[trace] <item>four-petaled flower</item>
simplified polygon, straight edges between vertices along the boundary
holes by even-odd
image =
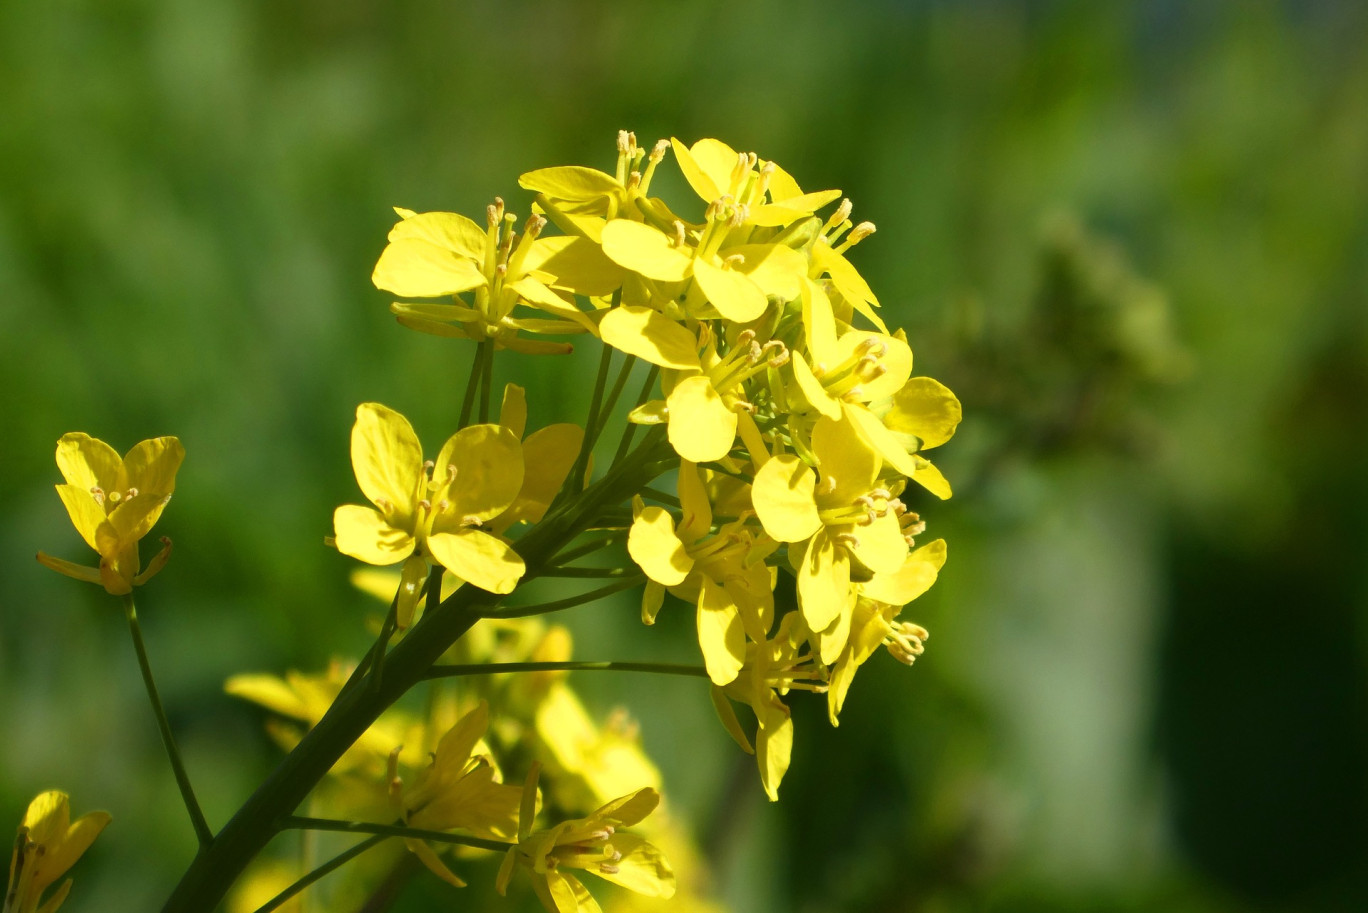
[[[130,593],[133,586],[146,582],[163,567],[170,553],[169,539],[145,571],[141,569],[138,542],[151,530],[174,491],[175,477],[185,453],[176,437],[160,437],[140,442],[121,458],[111,446],[84,433],[67,433],[59,441],[55,457],[67,483],[55,486],[78,532],[100,556],[99,568],[84,567],[40,552],[37,559],[46,566],[79,580],[102,584],[109,593],[120,596]]]
[[[405,416],[376,402],[359,405],[351,439],[352,463],[359,486],[375,507],[344,505],[337,508],[334,517],[336,547],[343,553],[373,565],[389,565],[407,559],[398,607],[400,627],[408,626],[430,558],[468,583],[490,592],[505,594],[514,590],[526,567],[510,545],[480,527],[512,506],[522,488],[524,471],[522,451],[517,435],[503,425],[474,424],[450,436],[434,463],[423,461],[421,444]]]

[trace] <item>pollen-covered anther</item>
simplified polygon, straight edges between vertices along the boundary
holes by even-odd
[[[853,209],[853,205],[849,198],[844,198],[828,220],[823,229],[828,230],[846,221],[849,217]]]
[[[837,534],[832,537],[835,542],[850,549],[854,549],[858,548],[860,543],[858,537],[850,533],[843,532]]]
[[[103,505],[106,496],[104,491],[96,485],[88,490],[97,504]]]
[[[642,173],[639,171],[632,171],[628,176],[626,187],[630,190],[638,189],[641,185],[642,179]]]
[[[500,278],[506,277],[508,268],[506,263],[500,263],[496,265],[495,270],[496,275]]]
[[[885,356],[888,352],[888,346],[876,336],[868,336],[860,342],[856,349],[857,353],[873,355],[877,358]]]
[[[863,395],[863,391],[861,385],[855,385],[841,397],[845,402],[856,403],[862,401]]]
[[[675,248],[684,248],[686,241],[686,227],[682,220],[675,220],[673,225],[674,233],[672,244]]]
[[[421,499],[416,503],[419,509],[424,512],[430,512],[432,507],[430,500],[426,499]]]
[[[450,503],[447,499],[443,499],[438,502],[438,507],[440,511],[444,512],[450,508]]]
[[[723,263],[726,268],[737,269],[745,265],[745,255],[738,253],[723,257]]]
[[[649,158],[654,162],[658,162],[663,159],[667,151],[670,147],[670,143],[668,139],[663,138],[658,140],[649,153]]]
[[[729,227],[735,228],[744,225],[749,219],[749,206],[743,203],[735,206],[731,213],[729,220]]]
[[[532,214],[526,221],[524,230],[527,238],[532,239],[538,236],[547,223],[546,217],[536,214]]]
[[[487,223],[490,228],[497,228],[503,218],[505,205],[501,197],[495,197],[494,202],[487,207]]]
[[[757,411],[757,407],[751,403],[744,400],[739,400],[732,405],[732,410],[738,412],[743,411],[751,415],[755,415]]]
[[[768,365],[773,368],[778,368],[788,363],[791,359],[791,355],[787,346],[781,340],[769,340],[762,348],[762,353],[766,353],[772,351],[776,353],[769,358]]]
[[[467,515],[460,520],[460,526],[464,528],[477,528],[483,526],[483,520],[477,516]]]
[[[636,146],[636,142],[634,133],[624,130],[619,130],[617,140],[617,149],[620,154],[629,155]]]
[[[869,221],[864,221],[855,226],[848,235],[846,245],[854,245],[877,231],[875,224]]]
[[[609,875],[615,875],[619,873],[620,867],[615,864],[605,862],[599,864],[598,868],[601,873]]]

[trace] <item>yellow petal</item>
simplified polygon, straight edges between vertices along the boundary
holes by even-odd
[[[524,435],[527,418],[527,407],[525,388],[509,382],[505,387],[499,417],[499,423],[510,430],[515,437],[521,439]]]
[[[757,759],[764,788],[771,801],[778,801],[777,790],[789,766],[792,752],[793,730],[791,718],[786,708],[776,702],[777,706],[769,709],[761,718],[762,724],[757,733],[756,746]]]
[[[613,863],[612,870],[602,869],[595,870],[600,877],[644,896],[664,898],[672,897],[676,889],[675,875],[659,849],[636,834],[613,834],[610,841],[612,849],[622,857]]]
[[[393,564],[404,559],[412,553],[415,539],[406,531],[391,526],[383,515],[373,509],[356,505],[342,505],[334,511],[334,531],[336,546],[339,552],[367,563],[381,566]]]
[[[547,890],[557,913],[601,913],[601,908],[583,884],[573,876],[551,868],[544,875]]]
[[[866,526],[856,526],[853,531],[858,543],[853,550],[860,562],[877,573],[895,573],[901,568],[908,554],[908,547],[895,514],[889,511]]]
[[[678,534],[681,540],[688,543],[696,542],[708,533],[713,521],[712,511],[699,469],[695,463],[686,459],[681,461],[677,483],[677,491],[683,515],[678,528]]]
[[[720,720],[729,734],[742,750],[749,754],[755,753],[741,726],[729,699],[721,688],[714,685],[710,687],[710,697]]]
[[[962,417],[962,407],[955,394],[942,384],[929,377],[913,377],[894,395],[894,406],[885,417],[885,423],[891,430],[916,436],[921,442],[921,450],[930,449],[946,442],[952,437]]]
[[[571,423],[558,423],[538,430],[521,443],[525,469],[522,486],[514,503],[493,522],[497,530],[507,529],[517,522],[537,523],[542,519],[570,471],[579,453],[583,438],[583,429]]]
[[[697,195],[706,203],[711,203],[720,197],[723,193],[714,178],[709,175],[694,157],[691,151],[677,139],[672,138],[671,143],[680,169],[686,180]]]
[[[747,323],[757,319],[765,312],[768,302],[765,292],[745,273],[715,266],[702,257],[693,263],[693,276],[707,299],[724,318],[739,323]]]
[[[843,405],[844,416],[855,429],[863,442],[897,470],[905,476],[912,477],[917,467],[916,462],[903,445],[884,425],[881,420],[862,405],[848,403]]]
[[[428,844],[419,840],[406,838],[404,842],[406,847],[435,875],[455,887],[463,887],[467,884],[453,873],[449,869],[434,850]]]
[[[819,658],[823,664],[830,665],[835,663],[848,643],[854,611],[847,611],[840,613],[827,629],[818,633],[818,650]]]
[[[275,675],[246,673],[233,676],[226,681],[224,687],[225,693],[256,703],[280,715],[306,721],[312,719],[309,708],[296,691]]]
[[[820,242],[812,246],[811,253],[812,261],[819,269],[828,273],[836,289],[849,301],[856,304],[869,303],[878,308],[879,303],[867,283],[852,264],[842,255],[837,253],[826,244]]]
[[[446,248],[418,238],[405,238],[390,243],[384,250],[373,272],[372,280],[376,287],[404,297],[433,297],[460,293],[485,285],[487,281],[476,262]]]
[[[102,577],[99,569],[81,565],[40,552],[36,556],[38,561],[45,566],[74,579],[89,583],[102,584]]]
[[[861,585],[861,595],[888,605],[901,606],[919,597],[931,587],[946,559],[947,551],[945,540],[938,539],[911,552],[896,572],[876,574],[873,579]]]
[[[580,166],[557,166],[531,171],[520,176],[519,185],[525,189],[545,194],[553,199],[574,202],[588,201],[622,192],[625,188],[614,177],[598,170]]]
[[[356,420],[351,435],[351,458],[358,485],[369,500],[378,506],[384,504],[387,516],[395,527],[411,528],[414,503],[419,495],[423,457],[420,443],[408,420],[396,411],[377,403],[363,403],[356,409]]]
[[[592,813],[587,820],[593,823],[593,830],[605,823],[617,828],[633,826],[649,815],[660,803],[660,793],[653,788],[647,787],[615,799],[607,803]]]
[[[806,258],[796,250],[779,244],[749,244],[726,248],[722,253],[729,258],[740,253],[743,259],[736,269],[749,277],[766,295],[786,301],[797,299],[800,294],[801,282],[805,277],[807,266]]]
[[[949,499],[952,495],[951,486],[939,469],[923,457],[915,456],[916,466],[915,472],[911,475],[913,480],[941,499]]]
[[[80,486],[72,484],[60,484],[55,486],[74,526],[91,548],[98,550],[96,531],[105,520],[106,515],[103,507],[97,503],[88,486]]]
[[[122,472],[122,460],[117,452],[106,443],[81,432],[73,432],[64,435],[59,441],[56,450],[56,461],[67,482],[89,493],[91,488],[99,488],[107,492],[124,488]]]
[[[867,494],[873,487],[881,466],[881,457],[859,435],[850,422],[833,420],[823,417],[814,424],[811,436],[812,450],[819,462],[818,468],[821,479],[821,504],[824,508],[849,506],[858,496]]]
[[[662,367],[680,370],[699,370],[696,339],[688,330],[651,308],[623,306],[612,310],[603,317],[599,326],[600,335],[604,342],[621,351]]]
[[[798,388],[804,398],[820,414],[830,419],[839,419],[842,413],[840,401],[828,393],[812,371],[802,353],[794,351],[790,362]]]
[[[622,284],[625,270],[605,255],[599,245],[588,238],[567,235],[537,238],[524,263],[524,269],[536,273],[546,284],[556,288],[564,288],[584,297],[597,297],[609,295]]]
[[[797,576],[797,588],[802,616],[812,631],[821,631],[829,627],[839,614],[850,610],[853,601],[850,585],[850,563],[844,549],[836,547],[824,530],[812,538],[801,558]]]
[[[727,591],[704,575],[697,608],[697,623],[699,643],[710,679],[718,686],[724,686],[735,680],[744,663],[746,643],[744,629],[736,607]]]
[[[773,538],[782,542],[799,542],[813,535],[822,527],[814,497],[816,474],[796,456],[786,454],[770,459],[756,474],[751,493],[753,506],[766,532]]]
[[[391,229],[388,238],[390,242],[413,239],[420,240],[453,252],[476,263],[482,262],[487,242],[487,230],[482,226],[460,214],[448,212],[428,212],[409,216],[398,223]]]
[[[906,342],[894,336],[857,329],[842,336],[837,342],[832,361],[838,364],[858,356],[861,346],[873,346],[882,353],[877,364],[885,370],[878,377],[860,383],[858,397],[861,401],[869,402],[894,395],[907,381],[911,374],[914,356]]]
[[[475,529],[468,529],[458,533],[436,533],[427,538],[428,547],[436,561],[462,579],[479,588],[493,593],[504,594],[512,592],[525,572],[524,562],[508,544],[493,536]]]
[[[141,492],[168,495],[174,491],[176,474],[184,458],[184,449],[177,437],[165,436],[140,442],[131,449],[123,460],[124,471],[128,486]]]
[[[815,362],[826,363],[826,367],[834,367],[836,363],[834,356],[837,339],[837,328],[830,300],[820,284],[805,278],[801,284],[802,313],[809,353]]]
[[[709,178],[710,182],[722,193],[732,193],[742,188],[733,188],[733,176],[737,168],[740,156],[738,152],[727,144],[714,138],[704,138],[695,142],[689,149],[690,157]],[[705,201],[711,202],[714,197]]]
[[[167,503],[167,496],[151,492],[146,492],[122,501],[109,513],[107,521],[115,530],[121,543],[126,545],[137,541],[147,534],[160,516]]]
[[[706,376],[697,375],[685,378],[676,385],[667,399],[668,413],[668,439],[681,458],[695,462],[709,462],[722,459],[729,453],[735,440],[738,418],[725,404]]]
[[[648,278],[668,282],[681,281],[691,273],[694,263],[691,249],[674,247],[671,237],[642,223],[621,219],[615,219],[608,222],[602,230],[602,250],[613,261]]]
[[[650,506],[643,509],[633,522],[628,539],[628,553],[649,578],[667,586],[672,586],[682,583],[695,563],[675,533],[673,519],[667,511],[657,506]]]
[[[463,524],[468,519],[489,520],[506,510],[517,498],[524,482],[524,460],[520,441],[507,427],[491,424],[478,424],[462,429],[450,437],[441,450],[433,469],[434,482],[444,483],[437,496],[450,502],[433,528],[444,532],[452,522]]]

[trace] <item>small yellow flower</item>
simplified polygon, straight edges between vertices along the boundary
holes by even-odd
[[[359,405],[351,439],[352,462],[359,485],[376,508],[343,504],[334,513],[335,540],[338,551],[370,564],[387,565],[408,559],[398,612],[401,628],[411,619],[429,557],[465,581],[493,593],[511,593],[526,569],[523,562],[509,544],[480,528],[512,506],[524,483],[523,451],[516,435],[506,427],[491,424],[473,425],[454,433],[443,447],[435,464],[423,462],[421,445],[406,417],[378,403]]]
[[[485,734],[488,724],[488,705],[482,701],[476,708],[463,716],[439,741],[429,766],[420,773],[411,787],[405,788],[398,774],[399,748],[391,753],[389,768],[391,802],[407,826],[423,830],[442,831],[459,829],[481,837],[511,842],[517,831],[521,788],[496,782],[496,771],[487,757],[475,753]],[[465,885],[442,861],[437,853],[424,841],[406,838],[404,843],[428,868],[444,880],[458,887]]]
[[[41,794],[32,801],[18,830],[11,864],[9,884],[5,897],[4,913],[54,913],[61,905],[70,891],[72,882],[69,878],[45,902],[41,902],[44,891],[71,868],[111,820],[110,814],[102,811],[87,813],[74,822],[70,822],[69,797],[65,792],[49,791]]]
[[[141,570],[138,542],[151,530],[174,492],[175,478],[185,453],[176,437],[161,437],[142,441],[121,458],[110,445],[83,433],[68,433],[57,442],[56,461],[67,483],[55,486],[77,531],[100,556],[99,568],[85,567],[39,552],[39,562],[72,578],[101,584],[113,595],[130,594],[132,587],[146,582],[163,567],[170,553],[169,539],[145,571]]]
[[[548,830],[530,832],[535,813],[539,766],[534,762],[523,790],[518,844],[510,848],[499,870],[495,888],[503,895],[517,864],[529,870],[536,893],[549,913],[598,913],[602,910],[579,879],[566,870],[581,868],[628,889],[649,896],[667,898],[675,893],[675,878],[672,869],[655,846],[636,835],[621,833],[617,829],[634,825],[651,813],[661,801],[657,790],[647,787],[609,802],[582,819],[561,822]]]

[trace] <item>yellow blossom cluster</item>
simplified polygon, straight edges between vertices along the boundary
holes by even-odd
[[[871,222],[852,223],[850,202],[836,190],[807,192],[780,166],[712,139],[660,141],[648,152],[623,132],[614,174],[573,165],[524,173],[519,183],[537,196],[521,235],[501,199],[489,207],[485,227],[454,213],[402,211],[373,275],[378,287],[409,299],[451,296],[450,303],[394,302],[392,309],[402,324],[425,332],[461,336],[524,352],[559,352],[563,346],[537,337],[589,334],[628,358],[652,365],[648,388],[627,419],[637,425],[662,425],[674,456],[675,495],[643,492],[634,497],[626,548],[646,578],[642,619],[651,624],[668,593],[695,606],[699,644],[722,720],[745,749],[754,750],[731,708],[731,700],[753,708],[761,779],[772,799],[788,765],[793,733],[785,695],[792,689],[825,690],[834,725],[856,670],[881,644],[906,664],[922,652],[925,629],[897,619],[899,609],[931,586],[947,554],[943,539],[915,547],[924,522],[905,500],[908,484],[948,499],[951,486],[925,453],[952,437],[962,413],[954,393],[930,377],[913,375],[913,353],[902,330],[890,331],[880,314],[880,301],[849,258],[852,248],[875,231]],[[669,152],[698,201],[679,209],[650,194],[653,175]],[[781,573],[794,579],[792,606],[776,596]],[[437,475],[463,470],[438,458]],[[448,563],[444,565],[477,585],[496,590]],[[564,234],[547,236],[548,220]]]

